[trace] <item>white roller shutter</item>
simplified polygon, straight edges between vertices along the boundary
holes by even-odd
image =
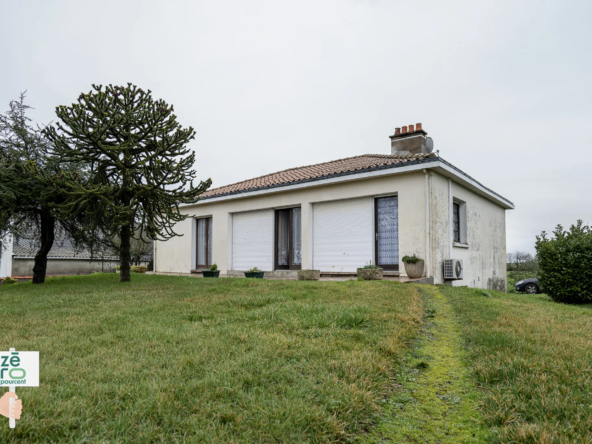
[[[322,271],[353,272],[358,268],[373,260],[373,242],[374,230],[373,223],[374,217],[373,198],[354,199],[314,204],[313,255],[314,268]]]
[[[232,229],[233,233],[232,242],[232,270],[248,270],[255,267],[263,271],[273,271],[274,225],[274,210],[263,210],[233,214],[233,218]]]

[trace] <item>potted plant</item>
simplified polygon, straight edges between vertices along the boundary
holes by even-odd
[[[264,275],[264,271],[259,270],[257,267],[255,267],[245,272],[244,273],[246,278],[254,278],[263,279]]]
[[[320,270],[319,270],[300,269],[302,270],[298,270],[297,277],[298,275],[298,280],[317,280],[317,282],[320,278]]]
[[[218,269],[217,264],[213,264],[210,268],[209,270],[204,270],[202,273],[204,278],[219,278],[220,271]]]
[[[425,265],[424,259],[418,258],[415,254],[411,256],[405,256],[402,258],[407,276],[410,278],[419,278],[423,276],[424,270],[424,263]]]
[[[363,267],[357,269],[357,274],[359,279],[366,280],[383,280],[383,269],[376,265],[372,262],[368,263]]]

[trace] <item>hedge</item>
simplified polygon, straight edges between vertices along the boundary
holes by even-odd
[[[545,232],[537,236],[536,247],[540,269],[537,276],[540,282],[542,290],[557,302],[580,304],[587,303],[592,303],[592,229],[588,226],[583,225],[582,221],[578,220],[577,224],[571,226],[569,231],[565,230],[559,224],[553,233],[555,238],[548,238]]]

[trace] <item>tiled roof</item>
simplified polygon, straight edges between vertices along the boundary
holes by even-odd
[[[229,185],[208,190],[200,196],[200,200],[231,194],[236,194],[250,191],[324,179],[326,178],[355,173],[376,170],[398,166],[405,164],[416,163],[433,158],[438,158],[434,152],[430,154],[390,155],[380,154],[368,154],[317,164],[289,169],[266,175]]]

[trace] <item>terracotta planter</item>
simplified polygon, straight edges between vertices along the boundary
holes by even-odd
[[[382,268],[370,269],[358,268],[357,270],[357,274],[358,278],[360,278],[364,280],[382,280],[383,278],[383,270]]]
[[[214,271],[210,270],[203,270],[202,273],[204,278],[219,278],[220,271],[218,270]]]
[[[320,270],[299,270],[298,273],[298,280],[319,280],[320,278]]]
[[[264,271],[259,271],[261,272],[244,272],[246,278],[252,278],[263,279],[264,275]]]
[[[405,262],[404,265],[406,273],[409,278],[419,278],[423,276],[424,272],[424,267],[425,261],[421,260],[415,263],[409,263]]]

